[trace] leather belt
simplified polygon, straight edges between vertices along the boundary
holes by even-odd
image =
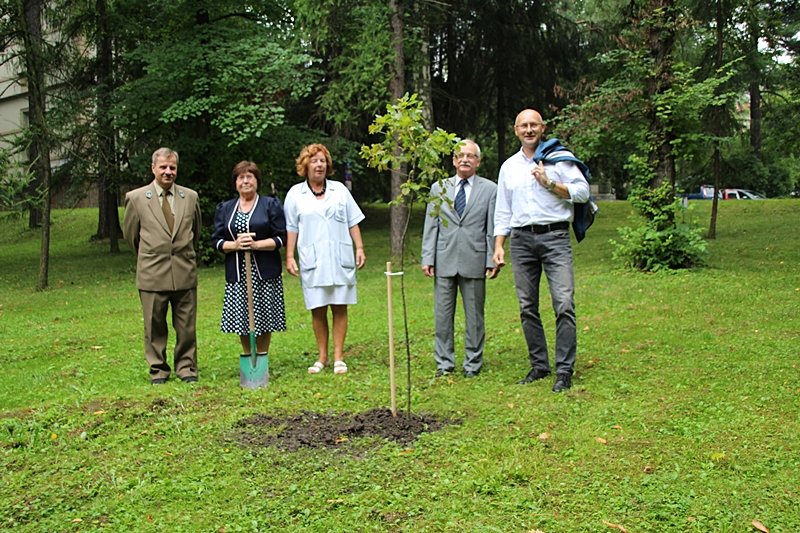
[[[536,224],[513,228],[521,231],[528,231],[532,232],[536,234],[543,234],[548,233],[552,231],[563,230],[569,229],[569,222],[563,221],[549,224],[539,225]]]

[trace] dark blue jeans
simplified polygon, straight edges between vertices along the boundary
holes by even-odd
[[[568,228],[539,235],[527,230],[512,229],[510,248],[515,285],[519,301],[521,322],[528,349],[531,367],[544,372],[549,372],[547,343],[539,311],[539,290],[541,275],[543,270],[548,281],[556,322],[556,345],[555,350],[556,372],[572,375],[574,368],[577,344],[574,293],[573,259]]]

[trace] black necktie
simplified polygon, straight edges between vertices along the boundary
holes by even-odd
[[[455,202],[454,206],[456,210],[460,217],[462,216],[466,205],[466,200],[465,187],[467,180],[461,179],[459,190],[455,198]]]
[[[164,191],[162,201],[162,210],[169,229],[171,233],[174,228],[174,217],[169,202],[168,197],[172,194],[170,189],[166,191]]]

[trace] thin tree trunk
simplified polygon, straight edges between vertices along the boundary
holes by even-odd
[[[761,93],[759,81],[754,81],[749,85],[750,107],[750,143],[754,154],[759,160],[763,160],[762,147],[762,137],[761,133],[762,129]]]
[[[504,56],[506,45],[503,32],[496,32],[496,39],[494,49],[494,66],[496,93],[495,106],[495,130],[497,138],[497,164],[501,164],[507,159],[506,134],[508,127],[506,112],[506,82],[508,70],[507,64],[507,60]],[[497,15],[498,23],[500,27],[508,23],[510,17],[507,6],[504,2],[499,2]]]
[[[420,40],[420,58],[419,65],[414,74],[414,91],[418,94],[423,105],[422,110],[424,125],[428,131],[432,131],[434,126],[434,120],[433,103],[431,79],[431,62],[429,42],[430,40],[430,30],[426,7],[424,3],[420,2],[415,2],[415,9],[417,21],[422,38]]]
[[[717,106],[712,109],[713,122],[712,127],[715,138],[714,142],[713,159],[714,191],[714,196],[712,200],[712,207],[711,216],[707,238],[711,239],[715,239],[716,235],[716,227],[718,207],[718,193],[722,180],[721,174],[722,170],[720,147],[720,142],[719,140],[723,133],[723,118],[724,110],[721,106]],[[715,36],[716,40],[715,61],[715,67],[719,70],[722,66],[724,50],[724,36],[723,31],[724,27],[723,0],[716,0],[715,22],[716,26]]]
[[[112,59],[112,41],[109,29],[106,0],[96,0],[96,12],[98,19],[99,36],[97,49],[98,70],[97,122],[99,133],[99,141],[100,203],[98,237],[109,237],[111,254],[119,252],[119,238],[120,230],[117,200],[117,173],[115,135],[111,118],[111,95],[113,88]]]
[[[395,52],[394,71],[390,86],[391,94],[394,102],[405,94],[405,59],[403,45],[403,8],[400,0],[389,0],[391,13],[392,39]],[[403,253],[402,249],[403,233],[409,215],[407,206],[397,203],[393,203],[390,208],[390,243],[391,255],[394,260],[402,258]],[[391,169],[391,196],[392,200],[399,198],[405,173],[403,167]],[[395,156],[399,155],[400,148],[398,144],[395,149]]]
[[[25,65],[27,70],[29,115],[29,126],[32,132],[31,153],[31,166],[43,193],[43,200],[41,210],[41,246],[37,290],[48,289],[50,229],[50,179],[51,175],[50,156],[45,104],[46,99],[42,31],[42,18],[43,0],[23,0],[21,15]]]
[[[750,143],[753,153],[759,160],[763,160],[762,151],[762,134],[761,85],[762,71],[759,67],[757,59],[760,54],[758,47],[760,33],[756,16],[757,7],[750,1],[748,20],[748,42],[749,72],[750,80],[749,87],[750,109]]]

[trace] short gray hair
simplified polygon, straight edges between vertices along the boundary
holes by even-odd
[[[477,142],[469,138],[465,138],[467,139],[462,139],[459,143],[457,148],[456,149],[455,154],[461,153],[460,152],[460,146],[464,144],[469,143],[473,144],[476,148],[478,158],[482,157],[481,156],[481,149]]]
[[[169,148],[166,147],[162,147],[153,152],[152,156],[152,160],[151,164],[155,165],[157,158],[161,157],[169,159],[170,158],[174,158],[177,166],[179,160],[179,156],[177,152]]]

